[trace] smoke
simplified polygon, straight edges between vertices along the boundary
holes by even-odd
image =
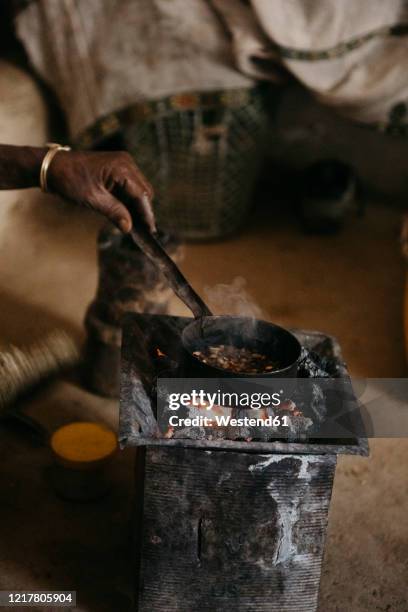
[[[205,301],[214,314],[224,314],[249,317],[257,319],[263,319],[267,318],[262,310],[248,292],[246,288],[246,280],[239,276],[234,278],[231,284],[218,284],[212,287],[206,286],[204,289]]]

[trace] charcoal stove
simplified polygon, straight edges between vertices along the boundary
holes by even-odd
[[[134,520],[135,550],[138,562],[135,572],[136,597],[135,610],[142,612],[311,612],[317,609],[322,560],[333,481],[338,454],[369,455],[366,437],[343,440],[254,440],[207,438],[166,438],[158,429],[153,398],[156,377],[176,371],[182,332],[192,319],[163,315],[129,314],[124,319],[122,346],[122,364],[119,438],[122,447],[133,446],[142,447],[137,464],[137,488]],[[298,368],[307,368],[310,376],[320,376],[322,363],[330,376],[347,378],[347,373],[337,340],[318,332],[294,331],[295,335],[305,349],[322,358],[318,365],[306,355]]]

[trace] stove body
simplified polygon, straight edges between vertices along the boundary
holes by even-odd
[[[183,448],[151,447],[146,450],[144,479],[138,495],[143,501],[142,521],[136,527],[141,553],[137,590],[138,612],[251,612],[310,612],[317,609],[318,593],[328,513],[336,462],[336,455],[306,455],[274,454],[269,456],[251,453]]]
[[[136,595],[135,611],[148,612],[315,612],[317,605],[325,537],[337,454],[344,453],[367,455],[367,440],[317,442],[259,441],[250,442],[227,439],[165,439],[157,436],[157,423],[148,391],[158,368],[154,353],[158,347],[172,360],[176,358],[180,332],[190,319],[157,315],[129,315],[125,321],[123,338],[120,425],[121,446],[134,445],[143,447],[143,461],[138,461],[137,486],[134,522],[135,550],[139,565],[135,575]],[[339,375],[346,375],[339,348],[334,340],[316,332],[298,332],[297,336],[304,346],[326,352],[336,364]]]

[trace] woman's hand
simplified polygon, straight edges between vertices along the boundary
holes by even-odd
[[[146,223],[151,231],[155,231],[155,220],[151,205],[154,193],[152,187],[135,163],[131,155],[126,152],[103,152],[59,151],[51,161],[47,174],[47,183],[50,191],[66,199],[89,207],[105,216],[124,232],[128,233],[132,227],[133,219],[140,219]]]

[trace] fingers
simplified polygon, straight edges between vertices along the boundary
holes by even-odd
[[[132,218],[127,207],[108,191],[105,191],[99,194],[97,202],[93,207],[96,210],[105,216],[119,229],[124,233],[129,233],[132,227]]]
[[[131,217],[137,221],[138,216],[147,224],[151,232],[156,232],[156,227],[155,218],[151,202],[154,194],[151,186],[145,178],[143,182],[139,180],[137,182],[134,177],[127,177],[123,182],[121,186],[121,190],[125,203],[130,209]]]
[[[154,197],[154,191],[152,186],[136,164],[130,155],[130,162],[129,175],[128,177],[130,185],[132,183],[139,184],[143,187],[143,191],[146,192],[151,202]]]
[[[152,232],[156,232],[155,219],[151,203],[154,196],[152,187],[133,160],[129,153],[123,151],[112,153],[93,153],[98,182],[96,186],[98,193],[98,198],[92,197],[93,207],[106,216],[124,233],[128,233],[132,228],[133,223],[143,221]]]
[[[157,231],[156,225],[155,218],[151,202],[151,197],[145,191],[140,202],[140,206],[142,210],[142,214],[147,223],[150,230],[154,233]]]

